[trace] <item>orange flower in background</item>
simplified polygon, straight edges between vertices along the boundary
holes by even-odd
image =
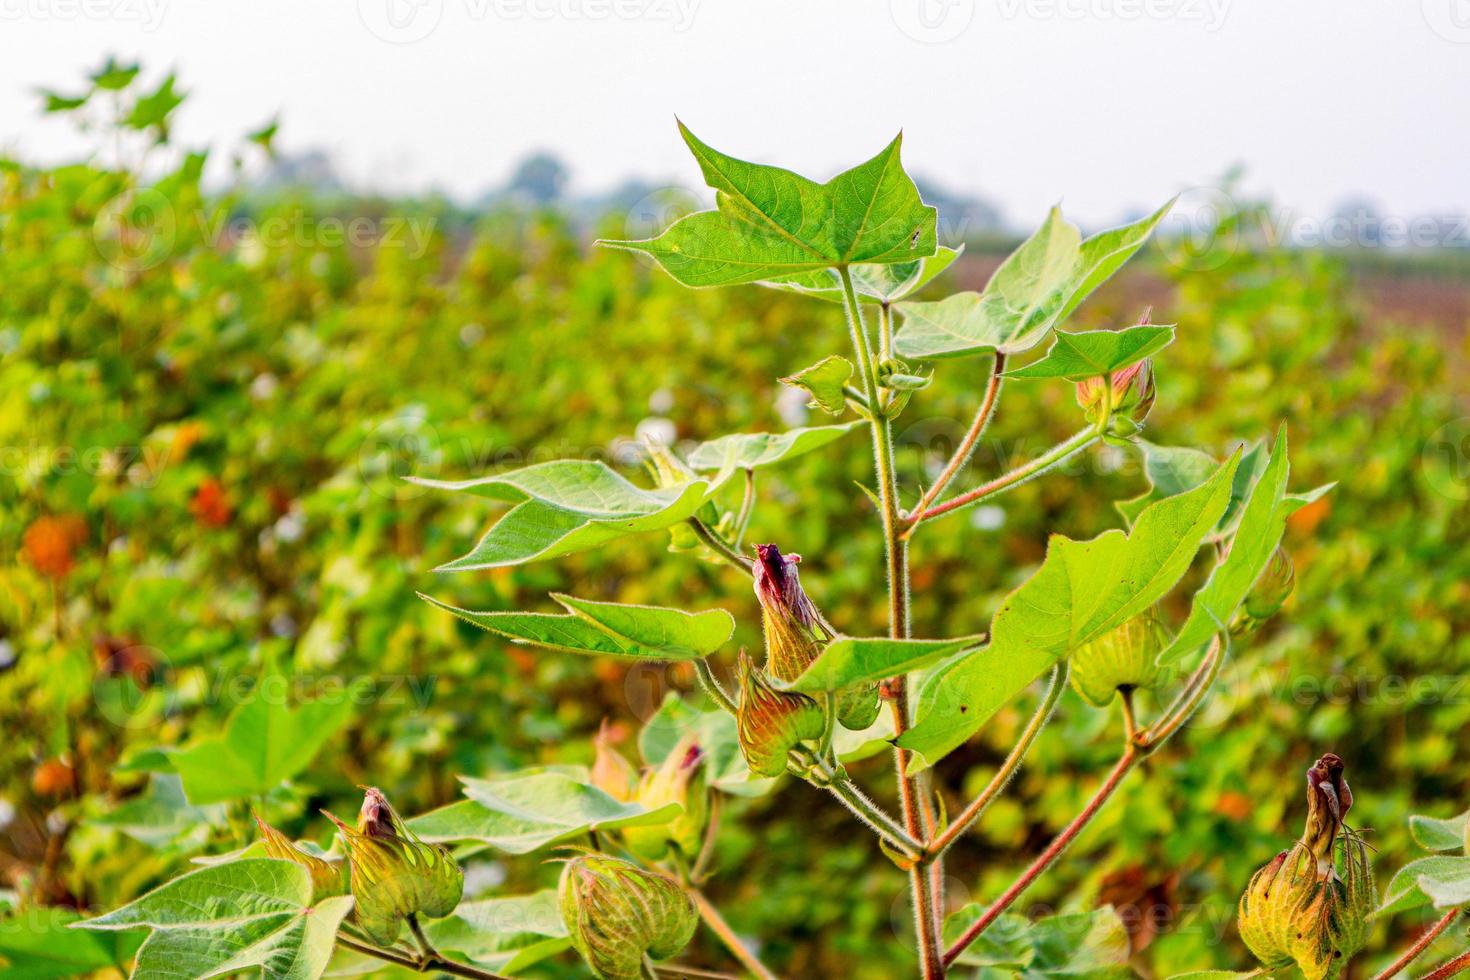
[[[32,787],[36,794],[43,797],[59,797],[76,793],[76,774],[74,768],[60,758],[51,758],[40,763],[33,772]]]
[[[232,505],[224,486],[216,479],[212,477],[205,479],[197,489],[189,505],[190,511],[199,523],[207,527],[219,528],[228,525],[232,516]]]
[[[75,515],[61,515],[40,517],[28,527],[23,536],[22,550],[28,563],[42,575],[58,580],[69,574],[75,566],[75,550],[87,539],[87,528],[81,518]]]

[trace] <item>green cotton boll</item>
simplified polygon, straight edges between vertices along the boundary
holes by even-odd
[[[825,717],[821,706],[809,695],[774,688],[763,672],[742,655],[738,664],[740,699],[737,712],[737,735],[740,748],[752,772],[764,776],[776,776],[786,772],[788,752],[802,742],[819,740],[825,729]]]
[[[357,828],[350,827],[328,812],[326,816],[336,824],[346,846],[351,873],[350,884],[355,901],[353,917],[372,941],[387,946],[398,940],[403,920],[412,914],[436,918],[447,916],[457,907],[463,895],[463,873],[446,848],[424,842],[408,830],[381,792],[368,788]]]
[[[1121,688],[1152,690],[1162,681],[1164,672],[1157,663],[1159,654],[1168,642],[1167,631],[1150,610],[1138,616],[1109,632],[1079,647],[1069,658],[1071,680],[1074,687],[1085,700],[1097,707],[1103,707],[1110,703],[1116,691]]]
[[[689,898],[674,880],[619,859],[589,852],[565,863],[558,886],[558,906],[573,946],[600,980],[640,980],[643,976],[644,955],[661,960],[674,956],[688,944],[698,923],[698,912]]]

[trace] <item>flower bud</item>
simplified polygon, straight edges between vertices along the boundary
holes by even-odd
[[[608,722],[604,720],[594,741],[595,758],[590,773],[591,784],[618,801],[627,802],[632,798],[637,773],[632,764],[614,747]]]
[[[698,922],[698,913],[689,897],[672,879],[621,860],[600,854],[583,854],[564,864],[558,891],[559,908],[572,943],[596,976],[605,980],[640,980],[644,975],[644,956],[665,960],[677,954],[690,941]]]
[[[693,858],[701,847],[710,804],[709,797],[707,755],[692,736],[685,736],[673,748],[660,766],[645,773],[638,786],[635,798],[644,809],[652,811],[675,802],[684,811],[669,824],[626,827],[623,832],[623,840],[633,854],[645,860],[654,861],[665,859],[671,844],[685,857]]]
[[[347,849],[356,922],[367,936],[380,945],[389,946],[397,939],[404,917],[417,914],[440,918],[453,912],[463,895],[463,873],[445,847],[420,841],[405,825],[379,790],[367,787],[357,827],[353,829],[329,813],[325,813],[337,826]]]
[[[1099,708],[1108,705],[1118,689],[1152,689],[1158,685],[1162,671],[1157,662],[1158,656],[1168,641],[1167,632],[1151,609],[1076,649],[1069,658],[1070,674],[1073,686],[1084,699]]]
[[[252,812],[261,832],[262,844],[268,857],[291,862],[306,867],[312,882],[312,904],[325,898],[343,894],[347,890],[342,870],[334,864],[301,849],[279,831],[267,823],[256,813]]]
[[[754,590],[762,608],[766,653],[765,669],[777,680],[788,682],[796,680],[817,657],[834,635],[801,585],[797,568],[801,560],[798,554],[782,554],[775,544],[757,545],[758,560],[754,564]],[[837,693],[838,721],[850,730],[862,730],[872,725],[880,709],[877,683],[852,686]]]
[[[1364,946],[1376,896],[1365,844],[1343,821],[1353,799],[1343,775],[1343,760],[1328,753],[1308,771],[1308,815],[1303,836],[1289,851],[1283,851],[1256,873],[1240,903],[1239,928],[1243,940],[1269,971],[1296,964],[1309,980],[1337,977],[1348,959]]]
[[[757,667],[742,653],[738,665],[740,699],[737,714],[737,731],[740,748],[752,772],[764,776],[775,776],[785,772],[788,752],[802,741],[820,739],[825,729],[824,714],[819,704],[806,694],[774,688],[763,671]]]
[[[1278,547],[1245,600],[1244,606],[1246,614],[1256,621],[1263,621],[1278,613],[1293,591],[1295,578],[1294,566],[1289,554],[1285,549]]]
[[[1156,385],[1150,358],[1116,371],[1111,376],[1111,402],[1107,404],[1108,380],[1101,376],[1087,379],[1076,384],[1076,398],[1088,421],[1094,424],[1099,423],[1105,408],[1109,408],[1110,422],[1119,424],[1120,430],[1115,435],[1126,436],[1137,432],[1149,414],[1156,398]]]

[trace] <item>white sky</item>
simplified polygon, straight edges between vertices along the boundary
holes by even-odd
[[[673,125],[676,113],[709,143],[741,157],[782,164],[820,178],[867,157],[903,127],[908,167],[995,200],[1019,225],[1033,224],[1056,199],[1084,223],[1105,221],[1216,177],[1233,162],[1245,163],[1251,184],[1304,213],[1324,214],[1345,197],[1366,194],[1393,216],[1470,209],[1470,0],[695,0],[0,0],[0,144],[48,160],[74,150],[65,124],[38,116],[35,86],[69,89],[108,53],[140,58],[156,73],[175,66],[191,96],[177,127],[186,143],[228,142],[281,111],[283,148],[328,148],[356,183],[399,191],[434,186],[471,196],[503,180],[514,162],[530,149],[549,149],[571,164],[576,191],[602,190],[630,176],[698,182]]]

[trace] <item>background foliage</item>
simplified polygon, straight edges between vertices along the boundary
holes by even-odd
[[[638,433],[686,440],[800,424],[808,410],[775,380],[838,348],[844,330],[837,307],[759,288],[690,291],[623,255],[596,252],[555,212],[506,209],[468,217],[434,201],[337,200],[200,187],[202,157],[163,154],[132,165],[0,166],[0,888],[0,902],[52,923],[123,903],[210,853],[249,842],[248,806],[297,836],[328,840],[322,806],[350,813],[359,783],[381,786],[406,814],[458,799],[457,772],[488,776],[525,764],[591,761],[590,736],[605,717],[628,749],[667,691],[694,688],[686,667],[629,667],[514,648],[418,600],[418,589],[471,609],[555,609],[545,594],[732,610],[739,626],[721,661],[761,641],[749,584],[648,534],[552,563],[440,579],[430,569],[458,555],[491,514],[482,501],[407,486],[403,474],[455,477],[566,455],[636,464]],[[1179,337],[1157,363],[1160,390],[1148,437],[1221,450],[1290,423],[1295,487],[1340,480],[1336,492],[1294,516],[1287,533],[1299,580],[1290,608],[1233,661],[1208,709],[1134,779],[1027,901],[1071,909],[1108,901],[1133,910],[1135,963],[1149,975],[1248,962],[1233,929],[1234,905],[1251,872],[1296,835],[1304,768],[1326,749],[1343,755],[1384,877],[1408,855],[1407,813],[1454,814],[1470,800],[1463,759],[1470,748],[1470,515],[1465,457],[1437,451],[1467,424],[1465,319],[1377,305],[1384,277],[1418,275],[1399,265],[1361,275],[1344,258],[1266,246],[1252,234],[1264,212],[1244,206],[1208,249],[1152,248],[1073,320],[1079,328],[1132,322],[1147,304]],[[794,788],[731,805],[711,894],[778,972],[796,976],[891,976],[909,965],[903,883],[847,814],[820,795]],[[1041,560],[1049,529],[1080,539],[1121,523],[1111,504],[1145,489],[1136,455],[1110,448],[926,532],[916,550],[914,619],[920,636],[972,634]],[[834,621],[872,635],[883,621],[879,546],[859,481],[870,474],[868,449],[854,437],[762,474],[752,536],[801,553],[806,587]],[[958,899],[986,900],[1067,820],[1114,755],[1116,717],[1087,707],[1070,691],[1010,791],[947,862]],[[1080,422],[1069,384],[1013,383],[972,469],[990,474],[1069,435]],[[963,364],[942,369],[899,424],[900,470],[913,483],[944,461],[985,379]],[[296,751],[218,773],[237,707],[261,677],[287,690]],[[1024,699],[938,767],[953,812],[987,780],[1031,708]],[[482,854],[468,863],[471,895],[525,893],[554,883],[556,867]],[[228,784],[216,798],[184,805],[179,774],[158,771],[161,747]],[[66,973],[106,967],[131,952],[121,936],[72,938]],[[151,92],[131,135],[161,145],[168,111]],[[1429,915],[1420,910],[1377,932],[1365,968]],[[886,757],[854,767],[882,799],[892,794]],[[995,263],[972,253],[947,275],[975,287]],[[370,218],[369,240],[341,241],[329,229]],[[20,963],[14,929],[0,932],[0,954]],[[604,232],[624,238],[625,215],[609,215]],[[715,948],[695,946],[692,961],[720,963]],[[541,969],[566,976],[566,957]]]

